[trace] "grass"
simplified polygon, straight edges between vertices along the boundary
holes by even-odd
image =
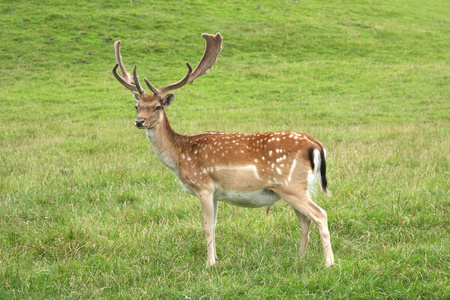
[[[450,129],[449,4],[444,0],[421,1],[249,1],[242,3],[231,1],[102,1],[1,1],[0,98],[0,298],[146,298],[217,299],[238,298],[363,299],[374,298],[405,299],[450,299],[449,170]],[[206,249],[198,200],[182,191],[174,175],[156,159],[143,132],[133,128],[135,102],[110,73],[114,64],[113,41],[121,39],[125,64],[138,64],[141,76],[162,87],[183,77],[185,60],[195,64],[200,58],[204,47],[201,32],[222,33],[225,47],[211,73],[179,91],[167,113],[175,130],[189,134],[210,130],[241,132],[289,130],[311,134],[327,144],[331,198],[316,194],[315,201],[327,210],[337,267],[325,268],[317,229],[313,227],[306,260],[297,259],[301,230],[292,209],[282,202],[273,207],[268,219],[264,209],[244,209],[220,203],[217,233],[218,265],[205,270]]]

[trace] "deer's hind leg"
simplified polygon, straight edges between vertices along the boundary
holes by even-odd
[[[300,255],[304,256],[308,239],[308,234],[306,229],[308,221],[305,220],[304,217],[308,218],[314,222],[318,228],[324,253],[326,267],[334,264],[334,256],[332,250],[327,220],[327,213],[310,199],[306,190],[279,189],[275,191],[288,203],[293,207],[300,221],[300,226],[302,226],[302,239],[300,249]],[[303,225],[305,229],[305,234],[303,231]]]
[[[294,208],[294,211],[299,219],[301,231],[301,242],[299,251],[299,255],[301,259],[304,259],[306,255],[306,248],[309,240],[309,236],[311,220],[303,214]]]

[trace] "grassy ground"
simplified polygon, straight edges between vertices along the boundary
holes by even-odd
[[[450,299],[449,169],[450,129],[449,3],[443,0],[421,1],[247,1],[241,4],[234,1],[60,1],[47,1],[0,1],[0,41],[0,298],[140,298],[221,299],[239,297],[258,298],[341,298]],[[217,234],[218,265],[205,270],[206,249],[198,200],[182,191],[174,175],[156,159],[143,132],[132,128],[135,116],[133,98],[110,74],[114,65],[113,42],[121,38],[123,58],[129,68],[137,63],[141,74],[160,87],[183,77],[185,60],[195,64],[203,52],[202,32],[223,34],[224,50],[209,75],[178,91],[175,102],[167,111],[173,127],[181,133],[191,134],[206,130],[253,132],[285,129],[311,134],[327,144],[331,198],[316,194],[316,202],[327,210],[337,265],[330,269],[325,268],[317,229],[313,227],[306,261],[296,258],[301,237],[298,222],[290,206],[278,203],[266,219],[264,209],[246,209],[220,204]]]

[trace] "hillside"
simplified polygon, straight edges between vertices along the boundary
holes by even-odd
[[[143,1],[20,1],[1,1],[0,92],[0,298],[115,299],[119,298],[222,299],[236,298],[333,299],[450,299],[449,227],[450,70],[449,3],[443,0],[419,1],[265,1]],[[195,66],[204,51],[203,33],[221,33],[225,40],[221,55],[209,74],[176,91],[175,102],[166,110],[173,128],[184,135],[203,131],[250,132],[289,130],[311,134],[326,144],[330,198],[316,192],[315,201],[326,210],[337,266],[325,269],[317,227],[312,227],[306,260],[299,260],[300,228],[295,214],[286,203],[276,203],[267,219],[264,209],[246,209],[220,203],[216,236],[219,261],[213,268],[205,269],[206,249],[199,200],[183,192],[175,176],[157,160],[143,131],[134,128],[135,103],[130,93],[113,78],[111,70],[115,63],[113,43],[122,40],[122,55],[129,70],[137,64],[140,75],[159,87],[180,80],[186,71],[185,61]]]

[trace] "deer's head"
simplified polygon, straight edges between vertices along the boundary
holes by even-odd
[[[154,127],[161,122],[164,117],[164,109],[172,103],[175,96],[169,92],[182,87],[187,83],[191,83],[197,78],[208,73],[209,70],[215,62],[222,48],[222,36],[218,32],[216,35],[202,34],[206,41],[206,46],[204,54],[196,69],[192,72],[192,67],[187,62],[188,71],[184,78],[178,82],[159,88],[155,88],[145,77],[144,80],[151,92],[150,94],[145,92],[141,86],[136,72],[137,66],[134,67],[133,76],[127,72],[122,61],[122,57],[120,53],[120,41],[116,41],[114,46],[117,63],[113,70],[113,74],[120,83],[133,92],[133,95],[137,102],[136,107],[137,113],[137,117],[135,121],[135,126],[142,129],[149,129]],[[118,75],[117,70],[120,66],[122,77]]]

